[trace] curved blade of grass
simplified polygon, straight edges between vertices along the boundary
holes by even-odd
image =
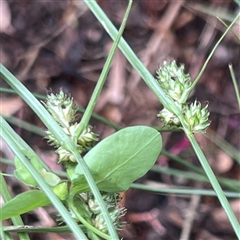
[[[188,179],[197,180],[195,181],[209,182],[209,180],[205,174],[199,174],[187,171],[180,170],[166,167],[162,167],[156,165],[152,167],[151,171],[157,172],[159,173],[171,175]],[[227,187],[232,190],[238,192],[239,190],[239,181],[235,180],[228,179],[224,178],[218,178],[218,180],[222,185],[223,186]]]
[[[30,233],[34,232],[39,233],[54,232],[58,233],[71,232],[71,230],[68,226],[50,227],[42,227],[28,226],[21,225],[17,226],[4,226],[3,230],[6,232],[23,232]],[[85,230],[85,227],[82,225],[78,225],[81,229]]]
[[[44,137],[46,136],[46,133],[42,128],[38,127],[35,125],[22,120],[13,116],[3,116],[6,121],[19,127],[22,129],[23,129],[38,135]]]
[[[220,38],[215,45],[212,50],[205,62],[201,70],[196,78],[193,83],[191,87],[191,91],[193,90],[201,77],[207,66],[214,53],[216,49],[220,43],[224,38],[229,31],[230,31],[232,27],[240,16],[240,13],[239,13],[228,27]]]
[[[146,191],[154,192],[160,194],[166,194],[185,195],[198,195],[209,196],[213,196],[217,197],[217,195],[214,191],[202,189],[182,188],[176,188],[175,186],[171,186],[163,187],[163,185],[162,184],[158,184],[151,182],[145,184],[141,184],[135,183],[131,184],[131,188],[133,188]],[[240,197],[240,193],[231,192],[225,191],[224,193],[227,197],[232,198],[238,198]]]

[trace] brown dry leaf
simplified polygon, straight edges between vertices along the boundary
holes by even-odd
[[[0,101],[0,114],[6,116],[10,116],[17,112],[19,110],[23,107],[23,102],[21,98],[20,97],[17,97],[13,98],[7,98],[9,99],[1,98]]]

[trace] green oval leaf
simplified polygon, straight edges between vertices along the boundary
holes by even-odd
[[[39,172],[43,178],[47,183],[49,186],[53,187],[60,183],[61,179],[55,174],[50,172],[48,172],[44,169],[40,170]]]
[[[15,177],[22,182],[31,187],[37,187],[38,185],[36,181],[24,165],[17,156],[15,156],[14,161],[16,169],[14,172]],[[25,154],[25,155],[31,162],[38,171],[42,169],[43,168],[42,166],[35,157],[30,151],[26,151]]]
[[[162,144],[162,139],[160,133],[156,130],[150,127],[144,126],[135,126],[123,129],[117,132],[103,140],[96,146],[86,154],[84,158],[100,190],[108,192],[119,192],[127,190],[130,186],[132,182],[144,175],[154,164],[161,150]],[[81,167],[78,165],[75,170],[75,172],[72,177],[72,182],[71,191],[75,193],[89,190],[89,189],[82,171]]]
[[[18,195],[16,197],[12,199],[0,208],[0,220],[4,220],[27,212],[39,207],[45,206],[50,204],[50,202],[48,198],[45,194],[44,192],[37,190],[30,190],[32,191],[25,192]]]

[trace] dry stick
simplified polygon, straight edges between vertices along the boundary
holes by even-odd
[[[190,236],[191,231],[194,220],[197,212],[196,211],[200,203],[201,197],[202,196],[196,195],[192,195],[191,198],[191,200],[189,204],[189,211],[186,215],[185,221],[184,221],[182,230],[180,238],[180,240],[188,240]]]
[[[124,94],[124,89],[126,78],[126,73],[125,69],[127,64],[127,60],[126,59],[120,50],[117,50],[114,57],[108,79],[108,86],[106,90],[104,90],[102,96],[100,96],[99,100],[96,106],[96,112],[100,111],[107,103],[111,103],[115,105],[119,105],[124,101],[124,97],[125,93]],[[121,117],[120,116],[118,120],[119,123],[121,119]]]

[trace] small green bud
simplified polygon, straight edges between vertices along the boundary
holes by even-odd
[[[105,221],[105,220],[102,214],[98,214],[93,220],[93,225],[102,232],[105,233],[109,232],[108,231]]]
[[[71,153],[65,149],[61,146],[55,151],[59,156],[59,163],[64,162],[76,162],[76,160],[72,153]],[[82,146],[77,145],[76,147],[77,147],[79,153],[81,154],[83,151],[83,150]]]
[[[164,61],[162,66],[157,70],[157,79],[159,84],[168,95],[175,101],[176,101],[181,104],[185,103],[191,91],[191,87],[192,83],[191,82],[190,75],[184,73],[184,64],[179,67],[177,66],[176,61],[172,61],[171,63]]]
[[[53,94],[53,93],[47,96],[47,98],[46,103],[43,102],[46,108],[58,123],[63,127],[67,127],[73,122],[76,120],[76,112],[78,112],[74,108],[73,98],[71,98],[67,95],[61,90],[59,94]]]
[[[85,150],[88,150],[93,147],[94,142],[98,141],[99,139],[98,140],[98,135],[92,132],[92,127],[89,125],[82,133],[79,137],[77,141],[78,144],[81,145],[87,149]]]
[[[179,126],[180,124],[180,122],[177,116],[169,111],[165,108],[161,110],[157,116],[160,118],[163,123],[164,126],[170,126],[168,127],[175,126]]]
[[[201,107],[201,103],[196,101],[195,102],[189,105],[186,105],[183,112],[184,112],[184,121],[187,126],[192,133],[204,133],[206,129],[210,124],[210,123],[208,120],[208,118],[210,114],[208,111],[208,105],[206,105],[202,110]]]
[[[66,182],[62,182],[57,185],[53,187],[52,188],[53,191],[61,201],[67,200],[66,199],[68,195],[68,187]]]
[[[46,130],[45,133],[46,131],[46,136],[44,137],[48,140],[47,141],[50,146],[54,146],[56,148],[60,146],[60,144],[58,140],[54,137],[50,131]]]
[[[39,172],[40,174],[48,184],[48,185],[52,187],[58,185],[61,180],[57,175],[51,172],[45,171],[47,170],[43,168],[43,170],[42,168]]]

